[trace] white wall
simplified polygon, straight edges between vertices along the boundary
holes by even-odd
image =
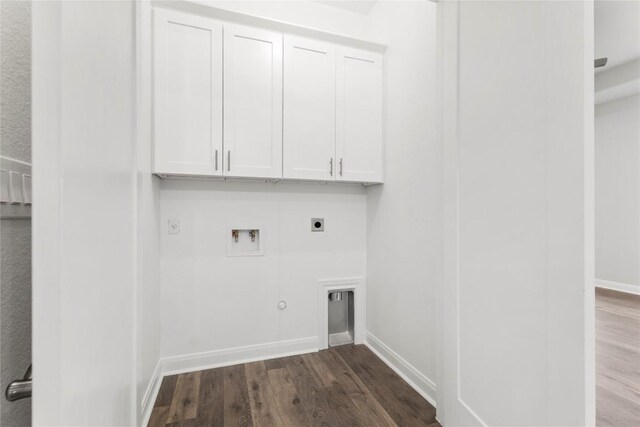
[[[630,286],[629,290],[640,292],[640,95],[631,96],[597,105],[595,118],[596,178],[596,279]]]
[[[441,146],[436,133],[439,119],[437,111],[436,4],[429,2],[396,1],[392,2],[379,2],[372,11],[372,31],[376,37],[388,41],[389,47],[385,57],[386,67],[386,110],[385,185],[368,188],[367,203],[367,267],[368,287],[367,291],[368,331],[388,346],[430,380],[436,382],[436,346],[437,308],[436,287],[441,275],[442,251]]]
[[[34,195],[33,228],[34,379],[33,425],[125,426],[135,424],[136,318],[135,260],[136,256],[135,130],[134,2],[33,2],[33,145]]]
[[[31,360],[31,219],[2,219],[0,226],[0,315],[0,392],[4,390],[11,381],[22,378]],[[0,145],[0,155],[31,163],[31,2],[11,1],[1,1],[0,6]],[[11,426],[29,425],[31,421],[31,399],[26,399],[12,403],[2,398],[0,402],[0,425]]]
[[[363,187],[307,184],[175,181],[163,181],[161,190],[162,292],[162,356],[174,356],[290,340],[318,337],[317,303],[318,279],[364,276],[366,259],[366,198]],[[226,257],[228,226],[251,226],[260,225],[264,257]],[[325,232],[311,232],[311,217],[325,217]],[[168,219],[180,220],[180,234],[168,234]],[[281,298],[287,301],[287,310],[279,311],[276,305]]]

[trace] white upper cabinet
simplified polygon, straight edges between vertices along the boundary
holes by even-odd
[[[224,50],[224,139],[225,160],[224,175],[234,177],[282,178],[282,35],[278,33],[225,23]]]
[[[197,16],[164,10],[155,9],[154,17],[154,172],[162,174],[177,174],[215,176],[222,174],[222,87],[223,83],[222,64],[222,25],[215,21]]]
[[[335,157],[335,48],[332,44],[291,36],[285,36],[284,45],[284,133],[283,178],[319,180],[335,180],[337,163]]]
[[[336,88],[336,154],[338,162],[338,175],[336,179],[342,181],[371,182],[382,182],[383,174],[383,78],[382,55],[364,51],[337,47]]]
[[[153,72],[154,172],[161,176],[181,175],[278,180],[283,179],[371,183],[381,183],[383,178],[383,56],[368,50],[359,50],[336,44],[311,31],[309,38],[231,23],[155,7],[153,29]],[[344,42],[360,46],[368,44],[355,41]],[[383,47],[373,46],[376,51]]]

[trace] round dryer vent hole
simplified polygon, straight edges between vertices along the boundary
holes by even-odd
[[[314,232],[320,232],[324,231],[324,218],[312,218],[311,221],[311,231]]]

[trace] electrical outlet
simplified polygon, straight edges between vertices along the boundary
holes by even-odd
[[[168,222],[168,230],[169,234],[180,234],[180,221],[177,219],[169,219]]]

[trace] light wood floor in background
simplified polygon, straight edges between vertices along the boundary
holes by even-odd
[[[640,296],[597,288],[596,293],[596,370],[597,426],[602,427],[608,426],[623,427],[640,427]]]
[[[151,427],[168,426],[174,427],[211,426],[284,426],[289,427],[318,426],[399,426],[403,427],[418,426],[440,427],[435,418],[435,409],[366,347],[362,345],[346,345],[314,353],[164,377],[149,423]]]

